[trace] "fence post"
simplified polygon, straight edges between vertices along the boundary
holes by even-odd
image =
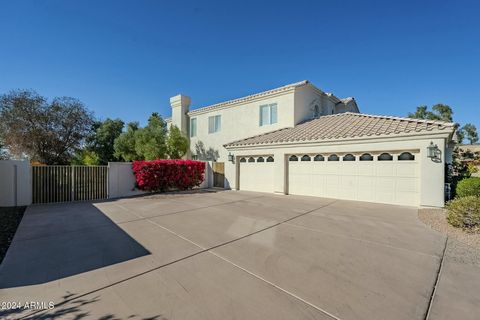
[[[76,166],[72,166],[70,167],[71,171],[71,201],[74,201],[75,199],[75,167]]]
[[[107,193],[106,195],[108,200],[110,197],[110,189],[109,182],[110,176],[109,178],[110,172],[110,162],[108,162],[106,170],[106,189]]]

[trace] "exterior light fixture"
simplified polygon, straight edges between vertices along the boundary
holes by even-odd
[[[228,161],[232,162],[233,164],[234,160],[234,155],[230,153],[228,155]]]
[[[429,146],[427,148],[427,157],[431,159],[433,159],[437,158],[437,155],[439,150],[438,146],[431,141]]]

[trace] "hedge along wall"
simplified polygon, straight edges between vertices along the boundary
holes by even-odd
[[[150,191],[166,191],[172,189],[186,190],[198,186],[203,182],[205,175],[205,163],[200,161],[186,160],[154,160],[152,161],[134,161],[132,165],[133,170],[136,180],[137,187],[141,190]]]

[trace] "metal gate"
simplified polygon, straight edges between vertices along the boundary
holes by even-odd
[[[224,163],[222,162],[213,162],[213,164],[212,168],[214,181],[213,182],[213,186],[216,187],[224,188],[224,182],[225,178],[224,171]]]
[[[32,187],[33,203],[48,203],[106,199],[108,196],[108,166],[73,166],[52,165],[48,166],[32,166]]]

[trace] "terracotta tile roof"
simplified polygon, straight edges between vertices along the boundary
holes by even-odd
[[[223,102],[200,108],[192,110],[188,113],[191,116],[200,113],[202,113],[230,106],[235,104],[252,100],[258,98],[281,92],[288,91],[288,90],[296,87],[300,87],[311,83],[307,80],[302,81],[290,84],[280,87],[266,91],[246,96],[241,98],[230,100]],[[334,97],[332,94],[329,95]],[[335,97],[335,99],[339,99]]]
[[[427,131],[442,131],[444,130],[453,132],[455,129],[455,124],[441,121],[423,120],[418,119],[384,116],[371,115],[349,112],[325,116],[323,116],[317,119],[309,120],[299,124],[292,128],[286,128],[256,136],[226,144],[225,147],[243,146],[269,144],[329,140],[347,138],[379,136],[388,136]]]

